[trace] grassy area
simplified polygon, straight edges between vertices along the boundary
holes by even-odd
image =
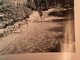
[[[49,22],[42,22],[38,23],[40,22],[36,23],[38,22],[32,24],[34,25],[30,28],[22,35],[14,42],[5,49],[1,54],[1,55],[8,54],[14,54],[29,53],[36,53],[51,52],[60,52],[61,50],[61,43],[65,43],[64,42],[65,35],[64,37],[65,33],[65,27],[67,23],[68,19],[67,21],[65,21],[67,20],[63,21]],[[73,29],[72,27],[71,29]]]

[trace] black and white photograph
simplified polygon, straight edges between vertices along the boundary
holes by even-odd
[[[0,56],[7,55],[15,54],[19,54],[36,53],[60,53],[62,52],[75,53],[75,27],[74,23],[75,19],[74,14],[75,16],[74,11],[74,0],[0,0]]]

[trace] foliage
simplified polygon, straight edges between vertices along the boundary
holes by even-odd
[[[26,15],[30,15],[32,11],[31,9],[24,5],[19,4],[21,5],[15,5],[15,3],[11,2],[8,0],[0,0],[1,4],[0,2],[1,6],[0,4],[0,13],[3,13],[5,15],[2,20],[7,20],[14,19],[12,20],[24,19],[22,18],[26,17]],[[0,18],[0,20],[1,20],[1,19]]]
[[[32,10],[35,10],[36,8],[35,2],[31,0],[28,0],[28,3],[26,3],[26,6]]]

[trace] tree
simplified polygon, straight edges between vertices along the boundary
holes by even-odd
[[[36,9],[36,5],[35,5],[34,1],[30,0],[27,0],[26,6],[32,10],[35,10]]]

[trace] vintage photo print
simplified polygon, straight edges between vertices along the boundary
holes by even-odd
[[[74,53],[75,51],[75,36],[74,27],[75,29],[74,24],[74,0],[0,0],[0,55],[6,55],[15,54],[32,53],[48,53],[67,52]]]

